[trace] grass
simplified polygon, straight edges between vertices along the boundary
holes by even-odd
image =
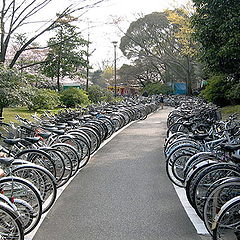
[[[23,118],[30,119],[31,121],[31,117],[36,111],[37,115],[41,115],[46,110],[31,111],[26,107],[17,107],[15,108],[4,108],[3,112],[4,122],[8,123],[11,122],[18,122],[15,118],[16,115],[18,115]],[[61,109],[56,109],[52,110],[50,110],[48,111],[55,112],[56,112]]]
[[[239,119],[240,113],[240,105],[235,105],[231,106],[228,106],[221,108],[221,112],[223,119],[225,119],[230,115],[234,113],[238,113],[239,116],[238,117]]]

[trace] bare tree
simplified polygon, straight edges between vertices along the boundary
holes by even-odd
[[[6,55],[10,45],[11,40],[16,33],[20,32],[23,26],[30,26],[33,22],[33,18],[48,5],[54,0],[1,0],[0,9],[0,63],[6,63]],[[17,50],[9,62],[9,67],[12,68],[16,63],[21,54],[37,39],[42,35],[47,32],[51,30],[55,27],[57,22],[67,15],[77,14],[81,13],[80,16],[89,9],[107,0],[80,0],[76,2],[78,3],[73,3],[68,6],[53,18],[49,20],[41,20],[42,25],[36,29],[34,34],[28,38],[24,42]]]

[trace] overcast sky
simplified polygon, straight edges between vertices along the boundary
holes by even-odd
[[[113,19],[120,18],[122,19],[120,26],[123,31],[126,31],[132,21],[136,20],[141,14],[145,15],[157,11],[162,11],[168,8],[172,8],[189,2],[189,0],[107,0],[96,7],[91,9],[82,16],[81,17],[82,22],[79,23],[79,26],[82,31],[82,35],[86,40],[89,32],[90,41],[92,42],[90,48],[90,52],[94,51],[90,58],[90,62],[96,70],[100,64],[100,67],[102,60],[108,60],[113,63],[114,50],[112,41],[116,41],[119,43],[123,33],[118,30],[116,26],[110,24]],[[64,8],[70,4],[75,3],[80,7],[83,1],[77,0],[53,0],[51,4],[48,7],[41,11],[42,16],[36,16],[37,19],[47,17],[54,17],[57,12],[61,12]],[[118,59],[117,63],[117,67],[119,67],[123,64],[124,60],[120,51],[117,47],[117,55]],[[49,35],[45,34],[39,41],[46,41],[49,39]],[[87,0],[88,4],[97,0]],[[28,29],[29,33],[30,29]]]
[[[121,28],[126,31],[132,21],[136,20],[139,14],[147,14],[151,13],[155,11],[162,11],[168,8],[173,8],[173,6],[178,6],[189,2],[189,0],[109,0],[108,2],[95,9],[92,9],[84,16],[90,20],[89,26],[97,26],[89,29],[90,36],[90,40],[92,43],[91,50],[97,49],[93,53],[90,60],[96,69],[103,59],[104,60],[109,59],[110,61],[113,60],[113,46],[112,41],[116,41],[120,42],[120,40],[123,35],[115,26],[110,24],[113,18],[120,17],[122,20],[121,24]],[[118,62],[119,68],[125,60],[122,57],[121,51],[117,48],[117,54],[119,59]],[[88,30],[83,33],[87,34]]]

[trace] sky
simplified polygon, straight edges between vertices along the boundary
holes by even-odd
[[[89,38],[92,43],[90,47],[93,52],[90,60],[95,68],[101,67],[102,60],[108,60],[113,62],[114,54],[114,48],[112,42],[117,41],[119,46],[121,38],[128,28],[131,22],[135,21],[141,14],[145,15],[156,11],[160,12],[168,8],[172,8],[175,6],[179,6],[188,2],[188,0],[111,0],[104,4],[103,4],[97,8],[90,10],[86,15],[86,19],[89,19],[89,26],[93,25],[97,27],[88,28],[90,29],[83,32],[85,33],[89,32]],[[117,63],[118,67],[127,61],[123,56],[121,52],[117,46]],[[121,20],[120,26],[123,31],[124,32],[118,31],[117,27],[112,24],[110,24],[114,18],[120,18]]]
[[[172,8],[186,4],[190,0],[106,0],[96,7],[92,8],[85,12],[85,10],[80,12],[83,15],[80,17],[81,21],[78,24],[83,37],[86,39],[89,37],[91,44],[89,50],[92,54],[89,59],[90,63],[94,69],[99,69],[103,67],[102,61],[109,61],[110,65],[114,60],[114,48],[112,42],[117,40],[118,44],[116,49],[117,55],[117,68],[127,61],[123,56],[119,48],[118,48],[121,38],[128,28],[130,23],[138,19],[140,15],[145,15],[157,11],[161,12],[168,8]],[[70,4],[77,4],[78,8],[84,1],[84,4],[93,2],[97,0],[52,0],[52,3],[41,11],[42,16],[35,16],[39,19],[54,17],[56,13],[61,11]],[[111,23],[114,19],[121,19],[120,26],[122,32],[115,26]],[[47,42],[50,36],[46,34],[38,40]]]

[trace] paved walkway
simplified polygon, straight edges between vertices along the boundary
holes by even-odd
[[[129,240],[199,240],[201,239],[197,234],[186,214],[171,183],[167,178],[165,171],[165,162],[162,151],[163,142],[166,131],[166,117],[170,110],[166,108],[153,114],[143,121],[136,122],[124,130],[103,147],[94,155],[89,163],[72,181],[62,194],[46,217],[33,240]]]

